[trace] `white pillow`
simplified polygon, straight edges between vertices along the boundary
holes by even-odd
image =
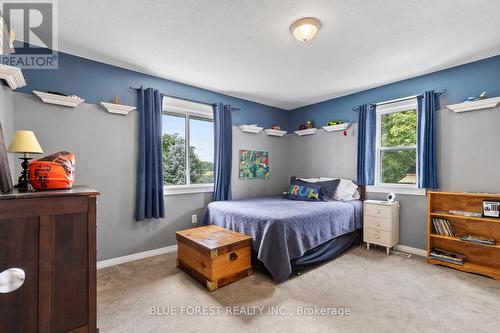
[[[311,183],[315,183],[320,181],[320,178],[297,178],[297,179],[307,182]]]
[[[340,178],[339,184],[335,193],[335,199],[338,200],[348,201],[351,200],[356,200],[360,198],[360,195],[358,191],[358,185],[351,180],[345,179]],[[320,181],[325,181],[334,180],[339,178],[320,177]]]

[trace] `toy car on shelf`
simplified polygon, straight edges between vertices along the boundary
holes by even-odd
[[[333,121],[329,121],[327,124],[327,126],[333,126],[343,124],[344,122],[339,120],[335,120]]]

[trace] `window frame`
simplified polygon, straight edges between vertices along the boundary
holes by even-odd
[[[418,136],[415,145],[407,146],[382,147],[381,136],[382,125],[381,123],[383,115],[412,110],[418,110],[418,103],[416,97],[402,100],[386,103],[377,106],[376,111],[375,165],[375,185],[367,187],[367,191],[371,192],[382,193],[396,192],[402,194],[426,195],[426,189],[418,188],[418,180],[419,176],[418,171],[418,159],[416,155],[416,174],[417,184],[408,184],[386,183],[382,182],[382,156],[383,152],[410,150],[414,150],[417,156]],[[418,116],[417,118],[416,127],[418,131]]]
[[[200,184],[192,184],[191,181],[189,154],[190,140],[190,119],[206,120],[213,121],[213,110],[211,105],[184,100],[182,99],[165,96],[164,95],[162,103],[162,115],[181,116],[184,118],[185,128],[185,155],[186,185],[163,185],[165,196],[170,195],[197,193],[205,193],[214,191],[214,183]]]

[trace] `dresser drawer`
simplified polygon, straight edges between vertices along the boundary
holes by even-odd
[[[391,231],[391,221],[389,218],[383,217],[366,216],[365,221],[364,219],[365,227],[374,229],[379,230]]]
[[[382,205],[367,204],[366,206],[365,204],[365,209],[366,215],[371,216],[379,217],[383,217],[387,218],[391,217],[391,207]]]
[[[378,244],[388,245],[392,245],[390,243],[391,238],[390,233],[389,231],[379,230],[369,228],[365,228],[364,231],[364,241],[366,242],[370,242]]]

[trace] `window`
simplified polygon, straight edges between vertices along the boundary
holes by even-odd
[[[376,124],[376,159],[375,186],[380,187],[406,189],[404,188],[417,190],[417,118],[417,99],[413,99],[390,103],[385,104],[377,107]]]
[[[214,154],[214,135],[213,122],[214,121],[200,118],[189,118],[190,148],[190,178],[191,184],[213,184],[214,182],[213,166]]]
[[[162,121],[163,132],[162,137],[162,153],[163,177],[165,185],[186,185],[187,181],[186,172],[187,168],[186,161],[186,134],[185,128],[186,116],[182,116],[171,114],[162,114]]]
[[[175,194],[213,191],[214,132],[211,106],[168,97],[164,97],[163,104],[162,126],[163,130],[162,140],[164,184],[165,188],[165,194]]]

